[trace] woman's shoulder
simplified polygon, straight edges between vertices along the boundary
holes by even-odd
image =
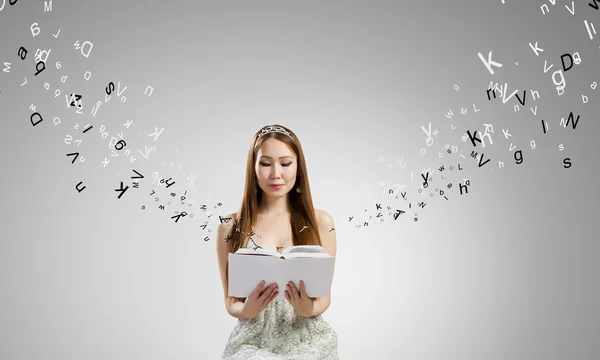
[[[326,211],[321,209],[315,209],[315,215],[319,224],[323,224],[328,225],[333,219],[331,215]]]
[[[237,212],[233,212],[235,213],[231,213],[226,216],[225,221],[229,223],[229,224],[233,224],[234,222],[238,220],[239,216],[239,213]]]

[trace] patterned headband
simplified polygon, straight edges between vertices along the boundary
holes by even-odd
[[[269,133],[276,132],[281,133],[288,136],[293,140],[294,140],[292,136],[288,131],[281,127],[275,126],[270,126],[263,128],[263,129],[260,133],[257,138],[258,139],[264,135],[268,134]]]

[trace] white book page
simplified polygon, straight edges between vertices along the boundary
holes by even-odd
[[[326,253],[309,253],[297,252],[299,253],[294,253],[286,254],[284,259],[301,258],[321,258],[330,257],[330,255]]]
[[[237,254],[255,255],[262,256],[271,256],[279,258],[282,257],[280,253],[274,250],[267,248],[240,248],[234,253]]]
[[[242,298],[247,297],[253,292],[261,280],[265,280],[265,284],[263,290],[275,281],[279,286],[281,296],[283,292],[281,285],[285,283],[282,270],[282,264],[285,260],[269,256],[241,255],[237,254],[229,254],[229,270],[228,293],[229,296]]]
[[[327,254],[324,248],[320,246],[316,245],[297,245],[295,246],[291,246],[286,249],[281,253],[285,258],[292,257],[296,257],[295,253],[296,254],[304,254],[307,256],[306,254],[316,254],[323,253]]]
[[[284,286],[291,280],[299,291],[299,281],[303,280],[307,293],[308,297],[329,297],[333,278],[335,262],[335,257],[328,256],[324,258],[291,258],[282,261],[284,278]]]

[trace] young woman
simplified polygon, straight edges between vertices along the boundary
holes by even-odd
[[[320,315],[330,306],[330,297],[308,298],[302,281],[297,288],[293,282],[286,285],[286,289],[278,289],[276,284],[257,283],[253,293],[246,298],[228,297],[228,254],[233,253],[241,247],[254,247],[259,246],[281,252],[292,245],[321,245],[331,257],[336,255],[336,239],[333,219],[327,212],[313,208],[304,155],[299,140],[291,130],[280,125],[263,126],[252,139],[247,159],[245,190],[239,212],[229,215],[230,220],[219,224],[216,245],[218,263],[224,290],[225,307],[230,315],[239,319],[225,346],[221,357],[228,360],[243,359],[301,359],[306,360],[329,359],[339,359],[337,350],[338,344],[337,333]],[[285,293],[285,299],[273,300],[281,290]]]

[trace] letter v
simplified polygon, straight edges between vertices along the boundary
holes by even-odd
[[[551,65],[548,69],[546,66],[547,66],[547,62],[545,59],[544,69],[544,73],[545,73],[554,66],[553,65],[552,63]]]
[[[570,10],[569,8],[566,4],[565,6],[569,12],[573,15],[574,15],[574,1],[572,1],[572,7]]]
[[[516,94],[516,96],[518,100],[521,104],[523,106],[525,106],[526,96],[526,90],[524,90],[524,98],[522,102],[518,94]]]
[[[537,104],[535,107],[535,111],[533,108],[530,108],[534,115],[536,115],[537,111]]]
[[[120,80],[118,83],[117,92],[117,96],[121,96],[121,95],[127,88],[127,86],[125,86],[125,87],[121,92],[120,87]]]
[[[482,153],[480,157],[478,167],[482,167],[484,165],[488,162],[491,160],[489,159],[488,158],[485,162],[481,163],[481,159],[482,161],[483,159],[484,154]]]
[[[507,84],[506,82],[504,86],[503,101],[501,102],[505,103],[511,98],[518,92],[518,89],[516,89],[507,99],[506,96],[507,88]]]

